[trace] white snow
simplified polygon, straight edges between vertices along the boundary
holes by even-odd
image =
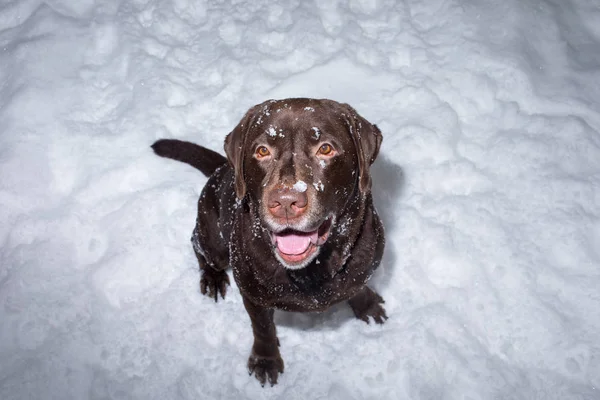
[[[352,0],[275,4],[265,1],[146,0],[126,1],[7,0],[0,5],[0,399],[313,399],[599,399],[600,391],[600,10],[593,0],[420,1]],[[245,367],[252,340],[250,324],[236,287],[218,304],[199,294],[197,265],[190,243],[198,194],[207,179],[190,167],[156,157],[148,146],[159,137],[182,138],[222,151],[223,140],[249,107],[266,99],[294,96],[325,97],[348,103],[380,128],[384,137],[380,155],[372,167],[374,199],[386,226],[386,254],[370,284],[385,298],[389,319],[383,327],[357,321],[343,303],[322,315],[275,313],[286,369],[275,388],[261,388]]]
[[[317,127],[312,127],[311,129],[313,132],[313,136],[317,139],[319,139],[321,135],[320,129]]]
[[[301,180],[296,182],[295,183],[292,187],[295,191],[300,192],[304,192],[307,190],[308,186],[304,181]]]

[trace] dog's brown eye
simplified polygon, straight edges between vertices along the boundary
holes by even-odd
[[[259,146],[256,150],[256,156],[259,158],[265,157],[270,155],[270,152],[267,147],[263,146]]]
[[[330,144],[326,143],[322,145],[321,145],[319,149],[318,153],[322,155],[332,155],[333,151],[333,147]]]

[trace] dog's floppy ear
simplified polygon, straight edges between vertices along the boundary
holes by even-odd
[[[361,193],[365,194],[369,192],[371,187],[371,181],[369,169],[371,164],[374,162],[378,154],[382,140],[382,135],[379,129],[376,125],[371,123],[357,113],[353,108],[346,104],[347,109],[346,120],[353,141],[357,152],[359,168],[359,188]]]
[[[234,184],[237,197],[241,200],[245,196],[246,188],[244,177],[244,170],[243,166],[245,143],[248,132],[255,118],[259,106],[257,105],[249,110],[234,129],[225,137],[224,149],[229,163],[234,170],[234,174],[235,180]]]

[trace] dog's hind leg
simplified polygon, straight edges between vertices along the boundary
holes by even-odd
[[[208,263],[206,259],[203,251],[199,243],[197,229],[195,229],[191,240],[195,254],[199,264],[199,269],[201,274],[200,283],[200,290],[202,294],[213,298],[217,303],[219,293],[224,300],[227,289],[227,286],[231,284],[227,272],[223,269],[218,269]]]

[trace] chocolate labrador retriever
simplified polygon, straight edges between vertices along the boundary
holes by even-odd
[[[273,386],[284,369],[273,319],[274,309],[293,311],[322,311],[336,303],[347,300],[357,318],[369,322],[369,317],[381,324],[387,319],[381,297],[365,284],[378,266],[384,249],[384,229],[373,205],[369,168],[377,156],[382,139],[379,129],[359,115],[351,106],[330,100],[296,98],[267,101],[250,109],[225,140],[226,157],[193,143],[166,139],[160,140],[152,145],[156,154],[190,164],[210,177],[199,198],[197,220],[191,241],[201,269],[200,290],[217,300],[219,294],[224,298],[229,279],[225,268],[231,266],[253,329],[254,341],[248,364],[249,371],[264,385],[267,379]]]

